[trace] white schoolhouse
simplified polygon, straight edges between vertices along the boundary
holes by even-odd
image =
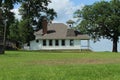
[[[35,37],[35,40],[31,41],[30,42],[29,47],[27,47],[28,50],[77,50],[81,49],[81,40],[88,40],[89,42],[89,38],[90,39],[88,35],[82,34],[80,32],[73,30],[75,29],[68,28],[68,26],[62,23],[50,23],[48,24],[46,19],[44,19],[42,23],[43,28],[40,30],[34,33]],[[24,45],[24,49],[26,49],[26,45],[25,47]],[[89,47],[89,44],[88,45]]]

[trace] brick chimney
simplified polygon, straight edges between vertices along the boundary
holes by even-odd
[[[46,18],[44,17],[42,20],[42,25],[43,29],[42,32],[43,30],[43,35],[46,34],[47,34],[47,25],[48,23]]]

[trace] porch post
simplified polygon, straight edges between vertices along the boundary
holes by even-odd
[[[88,42],[87,41],[88,45],[87,44],[89,50],[90,46],[90,40],[87,40]]]
[[[81,40],[80,41],[80,51],[82,51]]]

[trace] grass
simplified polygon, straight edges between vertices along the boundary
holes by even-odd
[[[31,51],[33,52],[25,51],[6,51],[6,54],[4,55],[0,55],[0,80],[120,80],[120,55],[119,53],[101,52],[79,52],[70,52],[62,51],[64,52],[40,51]]]

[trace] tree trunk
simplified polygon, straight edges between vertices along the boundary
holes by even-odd
[[[113,48],[112,52],[119,52],[117,50],[117,46],[118,38],[113,38]]]
[[[0,45],[0,54],[4,54],[5,50],[4,52],[3,45]]]

